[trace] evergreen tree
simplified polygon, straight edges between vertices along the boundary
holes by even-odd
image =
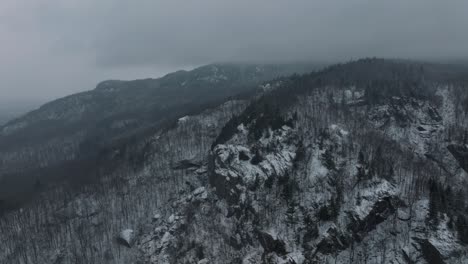
[[[287,205],[288,207],[286,213],[286,220],[288,224],[293,225],[297,224],[298,220],[295,214],[296,214],[296,210],[297,204],[293,199],[289,201]]]
[[[329,170],[336,170],[336,165],[334,159],[334,158],[330,149],[327,149],[322,155],[322,159],[325,167]]]
[[[435,226],[437,226],[439,222],[438,216],[440,209],[440,195],[436,181],[435,181],[431,179],[429,182],[429,209],[428,220],[432,222]]]
[[[363,152],[364,151],[360,150],[358,156],[357,173],[357,181],[360,182],[366,179],[367,178],[365,169],[366,165],[366,164]]]

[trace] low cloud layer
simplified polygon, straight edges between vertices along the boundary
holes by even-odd
[[[304,60],[334,62],[370,56],[423,59],[465,59],[468,55],[468,33],[467,1],[405,0],[382,1],[360,0],[302,0],[283,1],[275,0],[206,0],[172,1],[144,0],[133,1],[121,0],[2,0],[0,6],[0,97],[31,97],[50,98],[92,88],[99,80],[111,78],[127,79],[159,76],[169,71],[217,61],[236,61],[275,62]]]

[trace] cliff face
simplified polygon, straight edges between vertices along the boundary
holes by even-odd
[[[6,214],[0,221],[0,229],[6,250],[0,252],[0,260],[6,263],[302,263],[466,263],[468,259],[466,188],[466,132],[468,128],[466,83],[460,82],[456,71],[440,71],[439,66],[380,60],[363,60],[352,63],[334,66],[320,72],[268,82],[260,86],[262,93],[246,100],[228,101],[214,108],[180,118],[175,126],[149,134],[108,151],[101,168],[104,172],[98,183],[73,191],[57,188],[43,193],[41,201],[17,211]]]

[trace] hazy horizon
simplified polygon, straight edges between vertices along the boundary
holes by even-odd
[[[145,263],[195,264],[224,263],[306,264],[315,263],[355,264],[408,263],[468,263],[468,0],[137,0],[0,0],[0,236],[2,245],[0,263],[112,264]]]
[[[98,82],[109,79],[137,79],[163,76],[167,73],[219,61],[240,62],[289,62],[294,61],[343,62],[364,57],[379,57],[424,60],[466,60],[468,52],[468,37],[465,33],[468,21],[464,11],[468,9],[468,2],[428,0],[379,2],[363,0],[341,1],[246,1],[221,1],[207,0],[179,3],[175,1],[149,1],[129,2],[121,0],[105,0],[101,1],[85,0],[5,0],[0,3],[0,40],[2,44],[0,51],[0,102],[30,100],[47,101],[74,93],[93,89]]]

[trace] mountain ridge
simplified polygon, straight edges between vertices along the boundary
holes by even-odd
[[[94,90],[87,91],[54,100],[23,116],[11,121],[0,127],[0,180],[4,181],[0,187],[1,199],[19,192],[16,196],[21,197],[24,190],[29,193],[38,181],[44,184],[51,178],[57,178],[57,171],[76,170],[81,167],[86,167],[105,152],[124,141],[143,133],[151,133],[176,122],[178,118],[193,112],[201,111],[206,107],[220,104],[228,97],[243,93],[255,92],[256,85],[265,80],[278,77],[283,74],[318,67],[311,64],[297,66],[293,65],[259,65],[215,64],[197,68],[191,71],[181,71],[156,79],[144,79],[129,81],[105,81],[98,84]],[[87,170],[85,174],[96,174]],[[51,172],[48,168],[55,168]]]
[[[468,258],[466,205],[468,174],[466,170],[467,91],[462,69],[453,70],[442,65],[374,59],[364,59],[314,72],[277,79],[259,85],[257,93],[241,98],[228,99],[222,103],[179,119],[170,127],[140,136],[108,151],[102,164],[95,164],[105,171],[97,181],[78,190],[58,189],[45,192],[34,206],[11,212],[0,218],[0,229],[5,235],[6,250],[0,254],[0,260],[14,262],[65,263],[247,263],[305,264],[318,263],[464,263]],[[20,228],[9,228],[15,222]],[[28,230],[29,241],[22,230]]]

